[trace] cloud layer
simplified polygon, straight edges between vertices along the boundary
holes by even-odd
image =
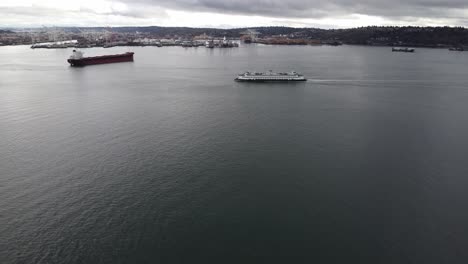
[[[386,0],[327,0],[329,1],[318,0],[214,0],[123,0],[129,3],[133,3],[137,2],[146,5],[156,5],[179,10],[193,11],[216,12],[231,14],[254,15],[274,17],[293,18],[318,18],[334,16],[344,16],[352,14],[357,14],[390,18],[408,17],[421,18],[430,18],[443,19],[447,18],[460,17],[467,14],[468,6],[468,1],[464,0],[450,0],[446,1],[426,0],[394,0],[390,1]]]
[[[219,25],[243,26],[251,22],[253,27],[257,23],[275,23],[281,21],[286,25],[326,25],[340,27],[347,27],[375,24],[389,24],[438,25],[467,26],[468,8],[468,0],[460,0],[439,1],[431,0],[384,0],[331,0],[327,1],[319,0],[114,0],[84,0],[80,1],[54,0],[1,0],[0,5],[0,25],[31,25],[38,22],[73,25],[111,24],[116,25],[147,25],[152,24],[184,26]]]

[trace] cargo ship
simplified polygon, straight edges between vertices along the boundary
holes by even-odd
[[[270,71],[264,73],[250,72],[246,72],[242,74],[239,74],[237,78],[235,78],[235,81],[242,82],[279,82],[300,81],[305,81],[307,80],[303,75],[298,73],[294,71],[285,73],[285,72],[281,73],[277,73]]]
[[[129,62],[133,61],[133,57],[134,53],[132,52],[128,52],[121,54],[108,55],[89,57],[83,57],[83,53],[81,51],[73,50],[73,53],[67,61],[72,66],[84,66],[89,65],[102,64],[122,62]]]

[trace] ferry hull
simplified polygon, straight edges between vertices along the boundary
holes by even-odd
[[[415,49],[409,48],[392,48],[392,52],[399,52],[410,53],[414,53],[415,51]]]
[[[134,53],[132,52],[126,52],[128,53],[113,55],[98,56],[92,57],[87,57],[79,59],[69,59],[67,60],[70,65],[76,67],[80,67],[90,65],[103,64],[112,63],[125,62],[129,62],[133,61],[133,57]]]
[[[282,80],[272,79],[265,80],[253,79],[242,79],[236,78],[235,81],[238,82],[303,82],[308,80],[306,79],[286,79]]]

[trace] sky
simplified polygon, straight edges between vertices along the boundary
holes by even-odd
[[[468,0],[358,0],[200,0],[0,0],[0,27],[81,26],[177,26],[226,28],[264,26],[282,26],[332,28],[345,28],[374,25],[390,25],[401,26],[405,25],[422,26],[461,26],[468,27]]]

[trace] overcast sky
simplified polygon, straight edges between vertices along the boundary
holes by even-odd
[[[468,27],[468,0],[359,0],[221,0],[40,0],[0,0],[0,27],[61,26],[146,26],[150,25],[167,26],[212,27],[230,28],[235,27],[268,26],[278,25],[300,27],[343,28],[372,25],[405,25],[438,26],[443,25]]]

